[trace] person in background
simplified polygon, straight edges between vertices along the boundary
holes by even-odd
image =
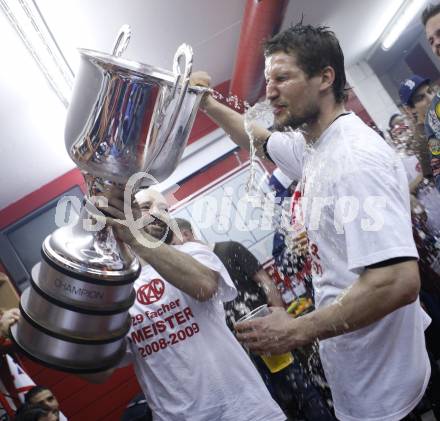
[[[274,274],[285,305],[289,306],[294,300],[300,296],[308,296],[311,303],[313,299],[313,291],[311,281],[311,266],[310,257],[308,254],[308,242],[305,230],[302,230],[302,236],[301,240],[297,237],[295,242],[291,241],[292,198],[297,184],[288,177],[277,167],[273,172],[269,180],[269,185],[274,192],[277,200],[280,201],[274,221],[275,231],[273,242],[272,254],[274,258]]]
[[[266,303],[270,306],[282,306],[283,303],[279,293],[273,281],[257,259],[248,249],[238,242],[234,241],[223,241],[208,245],[223,264],[228,272],[237,290],[237,295],[235,299],[224,304],[227,323],[232,331],[235,322],[252,310]],[[183,244],[189,242],[194,242],[203,243],[196,239],[190,222],[182,218],[176,218],[175,220],[182,234],[182,240],[179,240],[175,234],[173,237],[172,244]]]
[[[303,314],[314,310],[314,300],[312,280],[312,260],[309,252],[307,235],[303,227],[297,227],[302,234],[295,237],[292,232],[292,208],[295,204],[295,197],[300,193],[295,189],[297,182],[287,177],[280,169],[276,167],[269,180],[269,185],[275,193],[276,198],[281,198],[280,208],[282,215],[273,222],[277,228],[274,235],[273,248],[274,264],[272,268],[272,277],[276,282],[285,306],[290,312]],[[332,400],[331,393],[325,377],[319,354],[319,345],[316,340],[311,345],[299,348],[294,354],[306,368],[308,376],[319,389],[321,394],[328,401]]]
[[[49,388],[39,386],[33,386],[24,396],[25,406],[21,405],[20,415],[20,419],[37,419],[42,421],[51,420],[60,421],[67,420],[66,416],[60,413],[59,404],[57,400]],[[7,341],[10,327],[18,321],[20,317],[20,312],[18,308],[13,308],[6,310],[0,310],[0,343]],[[15,389],[9,392],[14,396],[21,394],[25,388],[20,391],[19,387],[15,384]],[[22,368],[14,361],[14,363],[17,367],[21,376],[26,376],[32,382]],[[8,376],[12,376],[13,384],[17,379],[17,374],[12,372]],[[46,414],[42,416],[40,408],[45,409]],[[2,363],[7,366],[6,356]],[[8,354],[7,358],[11,358]]]
[[[425,121],[425,133],[428,143],[428,148],[430,152],[430,163],[435,184],[437,189],[440,191],[440,92],[438,92],[432,101],[428,110]],[[426,36],[429,43],[434,54],[440,58],[440,3],[427,5],[422,14],[422,22],[425,29]]]
[[[429,148],[429,143],[424,131],[425,123],[431,104],[435,96],[430,84],[430,79],[414,75],[401,82],[399,92],[399,96],[407,111],[407,115],[412,116],[413,125],[408,125],[399,121],[399,117],[394,118],[397,124],[391,129],[391,132],[400,144],[403,150],[403,154],[408,157],[404,162],[410,178],[412,179],[410,183],[410,193],[415,196],[424,209],[427,217],[426,225],[429,230],[429,235],[435,236],[440,234],[440,193],[436,191],[431,163],[431,152]]]
[[[275,168],[269,179],[269,186],[274,193],[277,207],[276,205],[274,220],[275,232],[273,241],[272,254],[277,265],[281,264],[282,257],[285,247],[285,235],[283,227],[284,222],[283,219],[289,212],[290,202],[296,183],[284,174],[279,168]]]
[[[37,385],[28,391],[25,396],[25,403],[32,405],[42,406],[52,413],[54,417],[54,419],[58,421],[60,418],[60,409],[58,401],[50,389],[44,386]]]
[[[427,406],[427,400],[439,419],[440,375],[436,362],[440,357],[440,343],[438,335],[440,328],[440,289],[439,276],[432,267],[435,258],[439,253],[435,246],[436,240],[432,234],[438,226],[439,221],[440,196],[436,188],[431,185],[429,191],[423,183],[424,179],[420,163],[411,147],[413,143],[413,126],[406,116],[395,114],[390,119],[390,135],[392,142],[403,162],[407,175],[411,197],[411,213],[414,239],[419,253],[419,265],[421,282],[420,295],[420,300],[424,308],[432,319],[431,323],[425,331],[425,337],[431,363],[431,379],[424,399],[419,406],[419,412],[424,412],[423,408]]]
[[[13,383],[13,380],[9,371],[7,362],[8,354],[11,350],[13,346],[12,342],[9,338],[9,328],[18,321],[20,316],[19,310],[18,308],[6,309],[0,309],[0,420],[8,420],[12,418],[19,403],[18,397],[18,393]]]
[[[130,310],[131,327],[127,335],[127,352],[121,366],[132,363],[138,380],[152,413],[154,421],[201,421],[205,420],[242,421],[284,421],[286,417],[273,399],[244,351],[226,325],[223,302],[235,299],[236,290],[222,263],[208,247],[199,243],[186,243],[180,246],[171,245],[173,221],[169,218],[167,201],[159,192],[151,188],[139,191],[131,204],[135,216],[144,218],[144,227],[129,227],[125,224],[124,205],[124,192],[114,191],[108,198],[109,206],[100,208],[105,212],[107,223],[113,227],[117,239],[128,245],[139,256],[143,270],[134,285],[136,299]],[[109,378],[114,370],[81,376],[89,381],[102,382]]]
[[[399,96],[407,112],[407,115],[411,117],[413,125],[412,134],[409,145],[416,156],[421,166],[423,177],[428,180],[433,178],[432,169],[430,163],[430,152],[428,146],[428,141],[425,134],[425,121],[428,110],[435,96],[430,84],[430,79],[417,75],[413,75],[401,82],[399,90]]]
[[[422,309],[418,297],[420,282],[417,261],[418,256],[412,235],[408,187],[403,166],[396,154],[379,135],[344,107],[346,81],[343,54],[337,39],[329,29],[300,23],[276,35],[264,44],[266,97],[271,104],[278,132],[271,132],[255,123],[250,129],[258,155],[270,158],[288,177],[299,179],[297,216],[302,214],[309,239],[309,251],[312,257],[313,282],[316,310],[298,318],[292,318],[282,309],[273,309],[269,316],[236,324],[237,338],[256,353],[281,353],[320,340],[320,355],[332,393],[336,415],[340,420],[363,421],[370,419],[400,420],[411,412],[422,398],[430,377],[430,365],[425,346],[424,331],[430,319]],[[214,121],[224,129],[239,146],[249,149],[249,138],[244,127],[244,117],[217,101],[208,92],[200,105]],[[338,206],[346,205],[347,198],[359,204],[359,209],[349,222]],[[193,85],[209,86],[209,77],[205,72],[192,75]],[[368,214],[370,203],[378,212],[381,221],[378,225]],[[381,198],[381,203],[372,203],[372,197]]]
[[[209,246],[219,258],[225,267],[234,283],[238,293],[234,301],[225,304],[226,319],[229,327],[232,331],[235,322],[252,310],[266,303],[270,306],[283,306],[283,301],[272,280],[255,256],[243,245],[235,241],[223,241]],[[294,361],[282,370],[272,373],[256,354],[248,353],[274,398],[287,415],[292,416],[292,421],[302,417],[309,421],[334,421],[335,419],[323,397],[311,380],[298,359],[294,356]],[[190,222],[182,218],[175,219],[182,235],[181,240],[174,234],[172,244],[183,244],[187,242],[201,242],[195,236]]]

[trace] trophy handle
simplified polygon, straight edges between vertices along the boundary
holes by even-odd
[[[190,75],[191,75],[193,62],[193,51],[191,46],[184,43],[179,46],[174,56],[173,63],[173,71],[176,77],[176,81],[174,87],[171,97],[174,99],[180,83],[181,86],[179,95],[172,115],[164,138],[167,139],[173,130],[188,88]],[[181,71],[180,60],[183,56],[185,68]]]
[[[128,24],[124,24],[120,28],[116,39],[114,43],[112,54],[113,55],[117,57],[119,57],[123,54],[127,47],[131,37],[131,29],[129,25]]]
[[[188,89],[189,81],[192,70],[193,58],[193,52],[191,46],[185,43],[180,45],[176,51],[173,62],[173,71],[176,77],[176,79],[173,90],[170,95],[168,104],[175,98],[180,83],[181,86],[180,92],[172,114],[169,121],[168,126],[163,136],[163,140],[158,148],[154,152],[150,162],[153,163],[159,155],[165,146],[170,135],[176,124],[180,110]],[[185,66],[182,72],[181,70],[179,60],[183,57]]]

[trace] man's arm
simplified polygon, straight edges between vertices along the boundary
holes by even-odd
[[[141,245],[135,240],[130,243],[131,248],[138,256],[153,266],[156,271],[165,279],[176,287],[199,301],[205,301],[210,299],[217,291],[218,287],[219,273],[212,270],[201,263],[188,254],[181,252],[166,244],[162,244],[156,248],[149,248]]]
[[[369,325],[375,322],[396,310],[415,301],[418,297],[420,286],[420,279],[417,261],[414,259],[382,267],[366,269],[355,283],[336,299],[334,304],[305,316],[310,329],[314,325],[316,325],[309,334],[313,337],[323,339],[354,331]]]
[[[268,304],[271,306],[284,307],[284,304],[279,291],[271,278],[268,274],[265,269],[261,268],[261,269],[257,271],[254,275],[252,279],[262,288],[266,295]]]
[[[113,192],[113,196],[108,198],[108,206],[101,209],[111,217],[106,218],[106,222],[113,227],[116,235],[123,243],[128,244],[137,255],[148,263],[165,279],[179,289],[194,298],[200,301],[204,301],[208,300],[217,292],[219,273],[205,266],[190,255],[183,253],[146,233],[142,228],[138,229],[139,233],[147,242],[157,247],[151,247],[145,246],[139,243],[129,228],[125,223],[124,205],[123,192]],[[133,202],[132,207],[137,207]],[[133,225],[132,230],[136,229]],[[139,213],[138,209],[135,213]]]
[[[240,268],[240,271],[246,279],[252,279],[264,292],[266,296],[268,304],[271,306],[284,306],[281,296],[275,284],[271,278],[267,273],[253,253],[246,247],[240,243],[235,241],[229,241],[214,249],[215,252],[220,259],[224,264],[227,270],[230,267]],[[238,282],[240,278],[235,280]]]
[[[210,93],[206,93],[201,103],[200,108],[220,127],[224,130],[237,145],[247,150],[250,150],[250,140],[245,128],[243,115],[214,99]],[[270,135],[270,131],[260,126],[254,124],[250,129],[252,137],[254,138],[254,146],[256,147],[257,155],[261,158],[267,158],[262,147]],[[205,72],[199,71],[192,74],[190,83],[197,86],[210,87],[210,76]]]
[[[295,319],[291,318],[285,311],[276,310],[269,316],[251,321],[240,323],[236,325],[238,339],[252,350],[257,352],[282,353],[300,346],[310,343],[316,339],[325,339],[360,329],[373,323],[384,317],[397,309],[413,302],[417,299],[420,286],[420,281],[417,263],[414,259],[382,267],[366,269],[352,286],[346,289],[331,305]]]

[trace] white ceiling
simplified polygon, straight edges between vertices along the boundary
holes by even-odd
[[[76,47],[81,47],[110,52],[118,30],[122,24],[128,23],[132,29],[132,38],[124,57],[170,69],[175,49],[183,42],[189,43],[194,48],[194,68],[207,70],[211,75],[215,85],[231,78],[246,0],[35,0],[62,51],[75,71],[77,63]],[[66,172],[74,166],[64,149],[63,133],[65,110],[50,88],[4,16],[0,12],[0,36],[9,41],[3,45],[3,60],[0,69],[0,108],[2,119],[0,143],[0,209]],[[363,58],[382,32],[387,22],[400,5],[401,0],[290,0],[283,27],[298,21],[303,13],[305,23],[328,25],[336,32],[346,56],[347,66]]]

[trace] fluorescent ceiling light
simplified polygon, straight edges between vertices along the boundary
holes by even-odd
[[[406,28],[411,21],[425,3],[425,0],[406,0],[399,9],[388,28],[384,32],[382,44],[382,48],[386,50],[390,49],[395,42]]]
[[[0,0],[0,6],[10,22],[23,41],[27,48],[42,71],[51,86],[63,104],[67,107],[70,99],[73,83],[73,73],[52,35],[43,18],[34,0]]]

